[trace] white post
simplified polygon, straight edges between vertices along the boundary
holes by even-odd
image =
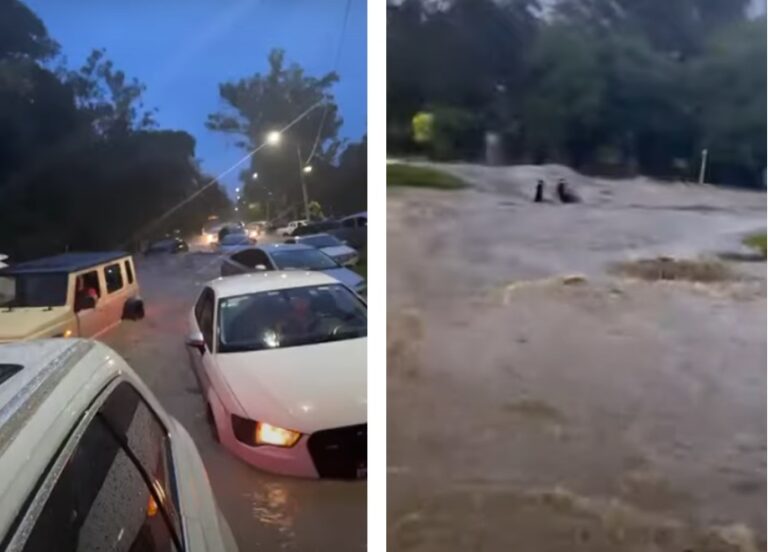
[[[705,177],[708,152],[708,151],[705,147],[702,151],[701,163],[700,168],[698,183],[703,185]]]

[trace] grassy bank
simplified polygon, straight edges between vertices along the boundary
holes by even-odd
[[[763,233],[758,233],[747,236],[743,241],[744,245],[748,246],[757,251],[764,257],[766,257],[767,251],[766,232],[761,232]]]
[[[444,190],[455,190],[465,188],[467,184],[458,178],[438,170],[434,169],[403,164],[387,164],[387,187],[398,187],[402,186],[413,187],[428,188]]]

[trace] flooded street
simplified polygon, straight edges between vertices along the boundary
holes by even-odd
[[[366,483],[360,482],[304,480],[273,475],[254,468],[231,455],[213,440],[196,379],[192,371],[184,343],[188,315],[203,283],[219,275],[220,260],[213,254],[191,253],[174,256],[160,256],[148,259],[136,258],[138,276],[146,306],[146,318],[139,322],[125,322],[105,336],[104,341],[122,355],[149,386],[169,413],[179,420],[192,436],[204,461],[219,505],[230,525],[241,550],[299,550],[303,551],[364,550],[366,542]]]
[[[688,258],[725,252],[744,253],[739,241],[744,233],[765,228],[765,194],[698,187],[587,179],[560,167],[489,168],[455,164],[446,169],[474,185],[471,189],[456,192],[398,189],[388,191],[388,478],[389,542],[396,550],[643,551],[749,551],[765,549],[766,296],[764,262],[728,263],[738,278],[713,284],[634,281],[614,274],[610,267],[618,262],[662,255]],[[561,176],[568,178],[585,200],[582,205],[531,204],[532,191],[538,177],[551,183]]]

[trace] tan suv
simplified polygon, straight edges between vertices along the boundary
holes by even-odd
[[[139,288],[132,256],[123,252],[91,252],[87,253],[68,253],[21,263],[0,269],[0,342],[51,337],[97,337],[119,323],[123,319],[141,319],[144,315],[144,305],[139,293]]]

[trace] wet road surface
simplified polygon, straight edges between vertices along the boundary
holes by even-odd
[[[288,478],[259,471],[231,455],[215,442],[205,416],[204,404],[184,344],[188,314],[203,284],[218,275],[220,265],[216,255],[191,253],[172,256],[165,255],[148,259],[136,258],[138,278],[146,305],[146,318],[138,322],[125,322],[107,334],[103,340],[125,358],[152,390],[169,413],[179,420],[192,436],[205,463],[215,495],[242,551],[260,550],[343,551],[364,550],[366,543],[366,482],[323,481]]]
[[[644,182],[581,181],[585,205],[530,205],[537,175],[556,181],[560,168],[491,169],[464,165],[447,169],[475,184],[473,189],[457,192],[390,189],[388,200],[388,519],[390,547],[402,551],[474,550],[561,551],[753,551],[765,549],[766,316],[765,263],[733,263],[743,279],[709,285],[641,282],[612,276],[607,269],[612,262],[658,255],[691,256],[738,248],[741,233],[765,227],[765,194],[665,186]],[[565,284],[557,276],[580,273],[586,278]]]

